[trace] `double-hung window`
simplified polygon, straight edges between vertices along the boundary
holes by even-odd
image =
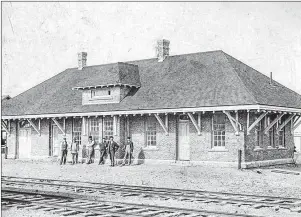
[[[81,144],[81,140],[82,126],[82,120],[80,118],[77,118],[73,119],[73,138],[74,138],[77,143],[78,141],[79,146]]]
[[[155,117],[147,117],[146,120],[146,146],[149,147],[153,147],[157,145],[156,136],[157,138],[156,133],[157,135],[156,126],[156,122]]]
[[[226,119],[224,114],[222,113],[215,113],[213,116],[213,122],[212,126],[213,134],[213,148],[224,148],[225,146],[225,123]]]
[[[285,141],[286,143],[285,139],[285,135],[286,133],[285,131],[285,127],[284,127],[279,131],[278,138],[278,146],[281,148],[285,148],[286,146]],[[281,119],[280,121],[279,119],[278,125],[281,125],[282,123]]]
[[[104,135],[103,136],[108,140],[110,136],[113,136],[113,118],[111,117],[106,117],[104,118],[103,127],[104,128],[103,131]]]
[[[100,140],[100,131],[99,127],[100,123],[99,118],[90,118],[89,121],[89,136],[92,136],[92,138],[95,142],[99,142]]]

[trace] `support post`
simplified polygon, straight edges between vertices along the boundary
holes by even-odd
[[[202,127],[200,126],[202,126],[201,123],[201,115],[202,114],[198,113],[198,125],[201,132]]]
[[[187,112],[187,114],[192,122],[197,131],[198,135],[201,135],[201,132],[200,127],[196,121],[193,115],[189,112],[188,114]]]
[[[113,131],[115,137],[117,134],[117,117],[115,114],[113,117]]]
[[[278,122],[284,115],[284,113],[282,113],[282,114],[277,116],[275,119],[276,120],[274,120],[265,128],[264,133],[264,134],[268,134],[267,133],[276,123],[278,123]]]
[[[82,132],[85,137],[87,135],[86,126],[86,117],[82,117]]]
[[[7,125],[9,133],[8,134],[9,137],[11,134],[11,120],[8,120],[8,125]]]
[[[154,114],[159,123],[165,132],[166,135],[168,135],[168,129],[167,131],[168,126],[165,126],[165,125],[162,120],[159,116],[158,114]]]
[[[249,128],[250,122],[250,113],[248,109],[247,114],[247,130]]]
[[[242,155],[242,150],[238,150],[238,169],[241,169]]]
[[[41,135],[40,128],[37,127],[32,121],[33,120],[28,119],[27,120],[29,123],[39,135],[40,137]]]
[[[267,112],[265,112],[261,114],[254,122],[247,130],[247,135],[249,135],[251,130],[267,115]]]

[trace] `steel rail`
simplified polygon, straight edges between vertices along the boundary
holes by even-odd
[[[83,182],[72,181],[72,183],[77,183],[82,185],[61,184],[71,182],[69,181],[41,179],[43,180],[41,183],[40,179],[24,178],[26,180],[32,180],[30,181],[22,181],[23,178],[13,177],[9,179],[20,179],[18,180],[9,180],[5,179],[1,182],[6,186],[13,186],[14,184],[18,186],[33,185],[37,188],[39,184],[42,187],[46,185],[57,190],[82,193],[95,193],[112,194],[121,193],[121,196],[132,196],[155,197],[160,197],[164,199],[174,199],[184,201],[195,201],[203,203],[218,203],[238,205],[245,205],[254,206],[255,208],[268,207],[278,207],[292,210],[297,206],[301,205],[301,199],[297,198],[289,198],[277,197],[263,196],[251,195],[210,192],[204,191],[197,191],[177,189],[159,188],[153,188],[141,186],[120,185],[99,183],[87,183],[89,184],[93,184],[93,186],[83,186],[83,184],[88,184]]]
[[[99,215],[104,216],[115,216],[113,217],[129,216],[134,217],[138,216],[151,217],[183,216],[187,217],[198,216],[206,217],[213,216],[230,216],[253,217],[258,217],[258,216],[246,214],[231,213],[218,211],[201,210],[182,208],[160,206],[139,204],[118,202],[104,201],[80,200],[66,197],[54,192],[50,193],[32,192],[29,193],[20,189],[9,190],[4,188],[2,191],[2,201],[6,203],[8,202],[20,204],[19,207],[25,207],[45,210],[46,209],[52,209],[52,212],[59,213],[64,216],[83,214],[87,216]]]

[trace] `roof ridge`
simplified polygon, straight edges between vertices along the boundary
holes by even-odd
[[[145,61],[156,59],[157,59],[155,56],[154,58],[150,58],[134,60],[122,61],[113,62],[101,64],[86,66],[83,68],[88,68],[92,67],[103,66],[113,65],[119,63],[126,63],[136,65],[132,63],[134,62]],[[167,58],[168,60],[168,57],[174,57],[186,55],[191,55],[208,53],[219,52],[224,52],[221,50],[211,50],[213,51],[196,52],[192,53],[178,54],[173,55],[169,55]],[[70,69],[77,69],[77,67],[71,67],[73,68],[68,68],[65,70]]]
[[[242,80],[238,74],[236,69],[233,65],[229,60],[227,56],[231,56],[230,57],[235,59],[236,60],[235,58],[228,54],[223,51],[222,50],[223,55],[224,53],[227,60],[227,62],[232,66],[232,70],[233,68],[236,76],[242,84],[245,90],[248,92],[255,102],[255,103],[259,104],[259,103],[256,99],[252,92],[247,88],[245,84]],[[238,61],[242,63],[242,62],[238,60]]]

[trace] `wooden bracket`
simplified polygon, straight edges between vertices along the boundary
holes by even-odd
[[[196,121],[194,117],[191,113],[187,113],[187,114],[192,122],[198,133],[198,135],[201,135],[200,118],[198,116],[198,124]]]
[[[237,125],[238,121],[232,117],[230,113],[226,111],[223,111],[224,115],[225,113],[228,118],[231,124],[235,131],[235,135],[239,135],[239,130]]]
[[[250,127],[248,127],[247,131],[247,135],[249,135],[251,130],[266,116],[268,112],[265,112],[261,114],[254,122]]]
[[[269,125],[270,126],[267,126],[264,130],[264,134],[268,134],[267,133],[280,119],[284,116],[284,113],[283,113],[279,115],[275,118],[276,119],[272,121]]]
[[[10,135],[10,131],[6,123],[2,120],[1,123],[3,131],[4,129],[5,131],[8,135]]]
[[[64,129],[60,124],[55,118],[52,118],[53,121],[63,134],[66,135],[66,133]]]
[[[298,118],[293,127],[292,132],[299,126],[301,125],[301,120],[298,122],[297,122],[299,118]]]
[[[292,114],[284,121],[286,122],[282,123],[277,129],[276,132],[278,135],[280,130],[281,131],[283,127],[285,127],[296,115],[297,114]]]
[[[169,119],[165,118],[165,123],[163,123],[163,122],[159,115],[158,114],[154,114],[159,123],[165,132],[166,135],[168,135],[168,120]]]
[[[37,127],[33,122],[31,119],[27,119],[28,122],[34,129],[39,135],[40,136],[41,136],[41,132],[40,127]]]

